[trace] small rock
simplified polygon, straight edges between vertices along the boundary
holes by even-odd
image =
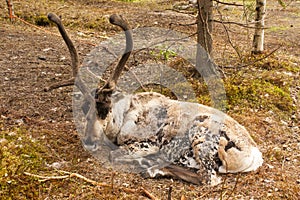
[[[269,124],[272,124],[274,122],[271,117],[267,117],[263,120]]]
[[[46,60],[46,57],[44,56],[38,56],[38,59],[41,60]]]
[[[124,187],[128,187],[130,185],[127,183],[123,183],[122,186]]]
[[[288,125],[288,123],[286,121],[282,120],[281,119],[281,123],[284,125]]]
[[[63,61],[67,59],[65,58],[67,57],[63,56],[59,58],[59,61]]]
[[[46,164],[48,168],[49,167],[56,169],[59,169],[66,163],[64,162],[55,162],[51,164],[49,165],[50,164]]]
[[[275,167],[269,164],[265,164],[267,165],[269,169],[273,169]]]
[[[3,115],[1,115],[2,120],[3,119],[7,119],[7,117]]]
[[[0,141],[0,146],[3,146],[7,144],[8,142],[8,140],[4,138],[1,138]]]
[[[82,32],[78,32],[77,35],[82,37],[86,37],[86,34]]]
[[[24,124],[24,120],[22,119],[16,119],[15,122],[16,123],[19,125]]]
[[[50,50],[52,50],[52,48],[46,48],[42,50],[45,52],[46,52]]]
[[[265,179],[264,182],[266,183],[270,183],[275,182],[273,180]]]
[[[10,136],[14,136],[18,135],[14,132],[11,132],[7,134]]]
[[[189,0],[189,3],[192,4],[197,4],[197,0]]]

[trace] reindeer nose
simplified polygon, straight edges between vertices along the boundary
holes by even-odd
[[[96,151],[98,147],[97,148],[97,143],[94,141],[93,141],[91,137],[87,137],[87,138],[82,140],[83,144],[85,148],[86,149],[90,151]]]

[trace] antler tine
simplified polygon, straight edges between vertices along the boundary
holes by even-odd
[[[57,83],[54,84],[44,89],[45,91],[49,91],[60,87],[74,85],[74,82],[76,77],[78,73],[78,55],[73,43],[66,32],[66,31],[59,17],[53,13],[49,13],[48,15],[48,19],[56,24],[69,50],[71,57],[71,64],[73,75],[73,77],[65,81],[64,81]]]

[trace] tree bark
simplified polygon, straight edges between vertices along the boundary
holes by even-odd
[[[206,50],[208,54],[211,54],[212,50],[212,37],[211,32],[212,34],[213,13],[213,1],[211,0],[198,0],[198,7],[197,26],[197,42]]]
[[[217,70],[217,67],[213,61],[212,58],[213,43],[212,36],[213,11],[213,0],[198,0],[198,5],[197,28],[197,39],[198,45],[197,44],[196,64],[196,68],[201,75],[207,85],[210,94],[211,100],[211,106],[220,110],[225,111],[226,109],[226,96],[224,86],[222,81]]]
[[[265,23],[264,22],[266,6],[266,0],[256,0],[256,16],[255,20],[256,22],[255,27],[255,31],[253,41],[253,50],[252,52],[256,54],[261,53],[264,51],[264,27]]]

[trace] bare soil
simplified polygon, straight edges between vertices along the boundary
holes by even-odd
[[[290,85],[290,93],[294,106],[292,112],[262,109],[255,109],[245,106],[234,106],[227,112],[247,128],[259,146],[264,156],[264,165],[255,172],[233,175],[222,175],[224,182],[217,187],[197,186],[172,179],[144,179],[139,175],[113,171],[105,168],[82,147],[73,122],[72,107],[72,97],[73,87],[67,87],[44,93],[44,88],[48,85],[71,77],[70,61],[69,54],[61,38],[53,33],[57,33],[56,27],[52,26],[43,27],[44,31],[28,25],[17,19],[12,23],[8,19],[6,6],[3,1],[0,7],[1,12],[0,21],[0,146],[0,165],[2,169],[7,168],[4,174],[0,173],[0,199],[148,199],[146,193],[139,190],[143,187],[158,199],[166,199],[171,195],[172,199],[298,199],[300,195],[300,170],[299,91],[300,85],[299,81],[300,61],[299,57],[300,9],[299,1],[294,1],[285,10],[276,2],[270,1],[268,10],[267,25],[272,28],[266,30],[266,45],[267,53],[281,46],[271,57],[279,62],[289,63],[293,70],[287,70],[283,67],[274,70],[279,73],[286,73],[289,77],[286,84]],[[15,14],[33,23],[36,17],[52,11],[62,16],[70,35],[74,38],[81,62],[96,44],[119,31],[105,20],[110,14],[117,13],[125,16],[133,27],[148,26],[156,26],[173,29],[187,33],[192,33],[196,30],[194,25],[185,27],[171,24],[192,23],[195,19],[195,14],[184,14],[171,9],[174,4],[185,3],[177,1],[133,2],[109,1],[55,1],[51,3],[40,3],[20,0],[15,2]],[[216,24],[214,28],[215,59],[228,79],[233,76],[242,62],[234,53],[226,38],[226,34],[221,24]],[[14,164],[4,160],[6,150],[16,157],[20,156],[13,148],[10,152],[7,145],[21,140],[25,142],[21,144],[38,144],[36,151],[40,157],[38,165],[20,163],[13,173],[9,173],[9,166]],[[38,182],[39,179],[23,174],[27,172],[47,176],[62,175],[54,168],[80,174],[99,183],[106,183],[112,187],[96,186],[76,177]],[[245,29],[231,25],[232,42],[238,46],[244,54],[251,51],[251,40]],[[261,71],[252,70],[250,64],[247,77],[257,77]],[[89,20],[98,22],[102,25],[85,27]],[[134,192],[125,189],[139,189]],[[227,68],[223,66],[230,66],[234,68]],[[30,139],[28,143],[23,140]]]

